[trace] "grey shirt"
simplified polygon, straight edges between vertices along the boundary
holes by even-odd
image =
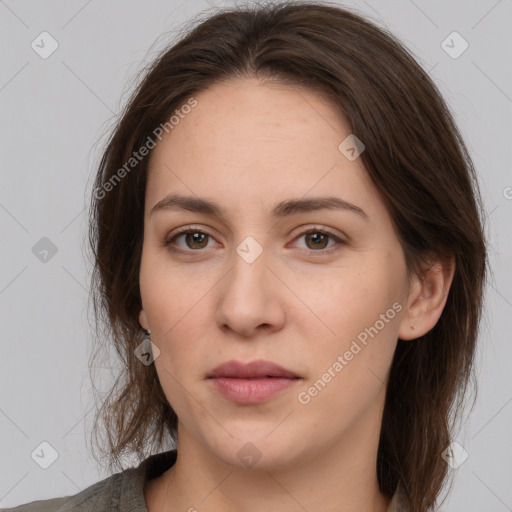
[[[169,469],[176,462],[177,450],[173,450],[149,456],[135,468],[130,468],[114,474],[88,487],[75,495],[43,500],[35,501],[12,508],[1,509],[0,512],[148,512],[144,496],[144,488],[145,482],[159,476]],[[387,512],[408,512],[404,505],[403,495],[399,486],[399,488],[393,497]]]

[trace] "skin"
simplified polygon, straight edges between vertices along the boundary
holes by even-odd
[[[313,510],[355,512],[386,511],[391,501],[379,492],[376,468],[377,453],[388,375],[398,338],[411,341],[433,328],[444,307],[454,271],[434,260],[423,278],[407,275],[403,252],[384,202],[366,172],[361,157],[350,162],[337,147],[351,132],[348,122],[331,103],[317,92],[251,78],[218,84],[195,96],[198,103],[152,151],[147,185],[144,240],[140,274],[141,303],[140,326],[151,331],[151,339],[161,352],[154,363],[166,397],[179,417],[177,464],[145,486],[145,496],[149,512],[166,512],[197,509],[203,512],[258,511],[269,509],[290,512]],[[302,377],[292,388],[257,405],[239,405],[220,396],[205,377],[215,366],[232,359],[248,362],[257,359],[271,360]],[[299,403],[298,394],[310,388],[365,329],[374,325],[397,302],[402,308],[361,350],[307,404]],[[334,195],[363,209],[367,217],[352,211],[321,209],[274,219],[271,208],[284,200]],[[169,193],[198,197],[217,202],[225,212],[223,217],[180,209],[149,211]],[[250,264],[236,252],[236,248],[249,235],[257,241],[263,252]],[[164,242],[187,225],[210,235],[203,239],[180,236],[172,243],[188,254],[173,254]],[[250,441],[262,457],[250,468],[237,453]],[[309,229],[328,230],[346,243],[305,234]]]

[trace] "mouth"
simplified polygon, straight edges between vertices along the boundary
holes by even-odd
[[[207,376],[207,378],[228,378],[251,379],[276,378],[298,379],[302,377],[289,370],[269,361],[258,360],[247,363],[240,362],[235,360],[231,360],[220,365],[213,369]]]
[[[303,379],[299,375],[276,364],[268,361],[258,360],[247,364],[236,361],[229,361],[217,367],[208,374],[207,378],[215,390],[229,400],[241,404],[257,404],[265,401],[295,385]]]

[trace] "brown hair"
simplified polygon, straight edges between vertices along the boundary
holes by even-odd
[[[149,158],[143,158],[127,170],[126,164],[135,152],[155,136],[155,129],[165,124],[173,113],[194,95],[221,81],[247,77],[265,78],[321,91],[345,114],[355,135],[367,146],[361,157],[368,173],[384,197],[402,245],[409,272],[420,272],[420,265],[431,252],[455,257],[455,274],[444,311],[434,329],[415,341],[399,340],[390,372],[378,452],[377,471],[381,491],[390,498],[401,483],[412,512],[423,512],[434,506],[447,477],[447,464],[441,455],[451,441],[453,421],[461,412],[473,367],[487,265],[481,202],[473,164],[449,110],[431,79],[396,37],[354,12],[326,3],[282,2],[253,6],[236,7],[209,15],[158,56],[149,68],[127,104],[107,144],[100,163],[91,204],[90,243],[95,257],[91,286],[98,332],[103,328],[108,344],[112,343],[125,365],[95,418],[95,432],[101,415],[105,423],[108,447],[104,450],[114,468],[123,453],[136,453],[141,460],[176,437],[177,418],[164,395],[154,365],[142,365],[133,352],[144,336],[138,320],[141,307],[139,272],[142,251],[145,187]]]

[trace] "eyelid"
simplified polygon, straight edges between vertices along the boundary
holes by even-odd
[[[333,238],[340,240],[348,240],[348,237],[339,232],[335,232],[331,228],[316,224],[309,224],[305,225],[302,225],[297,228],[291,234],[294,240],[303,235],[314,232],[318,232],[322,233],[327,234]]]
[[[202,226],[191,224],[187,224],[176,229],[172,231],[166,236],[166,240],[169,240],[179,235],[190,232],[194,232],[203,233],[213,237],[215,236],[209,232],[210,228],[206,229]]]

